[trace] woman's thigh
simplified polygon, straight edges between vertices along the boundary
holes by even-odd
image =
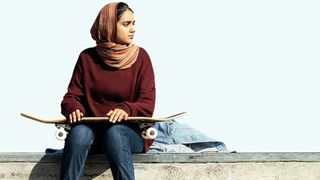
[[[140,131],[138,127],[131,127],[127,125],[121,124],[116,124],[106,129],[105,133],[102,137],[102,144],[103,148],[105,151],[118,152],[125,149],[130,151],[130,153],[139,153],[143,151],[144,143],[144,142],[140,134]]]

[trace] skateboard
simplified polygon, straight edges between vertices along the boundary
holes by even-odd
[[[142,134],[143,139],[154,139],[156,138],[158,133],[156,129],[152,127],[152,123],[159,122],[163,122],[174,119],[178,118],[185,115],[186,113],[187,112],[183,112],[162,118],[146,117],[142,117],[136,116],[128,117],[127,120],[128,122],[137,123],[139,124],[140,129],[142,129],[141,136]],[[66,118],[52,119],[44,119],[36,117],[23,113],[19,114],[26,118],[39,122],[49,124],[55,124],[55,125],[57,129],[55,135],[55,137],[59,140],[64,140],[67,136],[68,132],[71,128],[71,127],[68,123]],[[82,117],[80,121],[93,122],[108,122],[109,118],[107,117]]]

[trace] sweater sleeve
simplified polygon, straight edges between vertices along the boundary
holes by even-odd
[[[61,103],[61,113],[67,118],[70,116],[68,115],[77,109],[79,109],[84,115],[85,113],[85,109],[83,105],[83,100],[82,100],[84,95],[83,88],[83,73],[81,59],[81,55],[80,55],[74,69],[68,88],[67,93],[65,94]]]
[[[153,115],[155,104],[155,99],[156,93],[155,82],[154,73],[152,65],[150,58],[145,50],[141,48],[143,52],[142,58],[143,62],[141,66],[141,68],[139,72],[139,80],[137,85],[137,89],[136,96],[134,102],[131,102],[125,101],[121,103],[116,104],[115,108],[119,108],[124,110],[125,111],[130,115],[128,116],[143,116],[150,117]]]

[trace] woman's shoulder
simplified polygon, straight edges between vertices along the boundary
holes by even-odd
[[[143,47],[139,47],[139,52],[138,59],[141,59],[143,61],[150,61],[150,58],[148,53]]]
[[[137,60],[135,64],[135,68],[144,69],[148,69],[152,68],[152,62],[149,56],[147,51],[144,49],[145,48],[139,47],[139,54]]]
[[[144,47],[139,46],[139,55],[148,55],[147,51],[143,48]]]
[[[88,61],[90,61],[94,60],[99,59],[99,56],[96,50],[96,47],[90,47],[88,48],[87,48],[82,51],[81,51],[80,55],[80,59]]]
[[[96,47],[90,47],[88,48],[87,48],[83,50],[82,50],[80,54],[96,54],[97,52],[96,51]]]
[[[83,64],[81,65],[88,66],[90,64],[97,64],[99,59],[100,59],[95,47],[90,47],[88,48],[87,48],[81,51],[78,58],[78,63]]]

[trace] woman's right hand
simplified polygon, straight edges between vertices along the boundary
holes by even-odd
[[[78,109],[76,109],[76,110],[69,114],[69,122],[70,124],[75,123],[80,121],[83,116],[83,113]]]

